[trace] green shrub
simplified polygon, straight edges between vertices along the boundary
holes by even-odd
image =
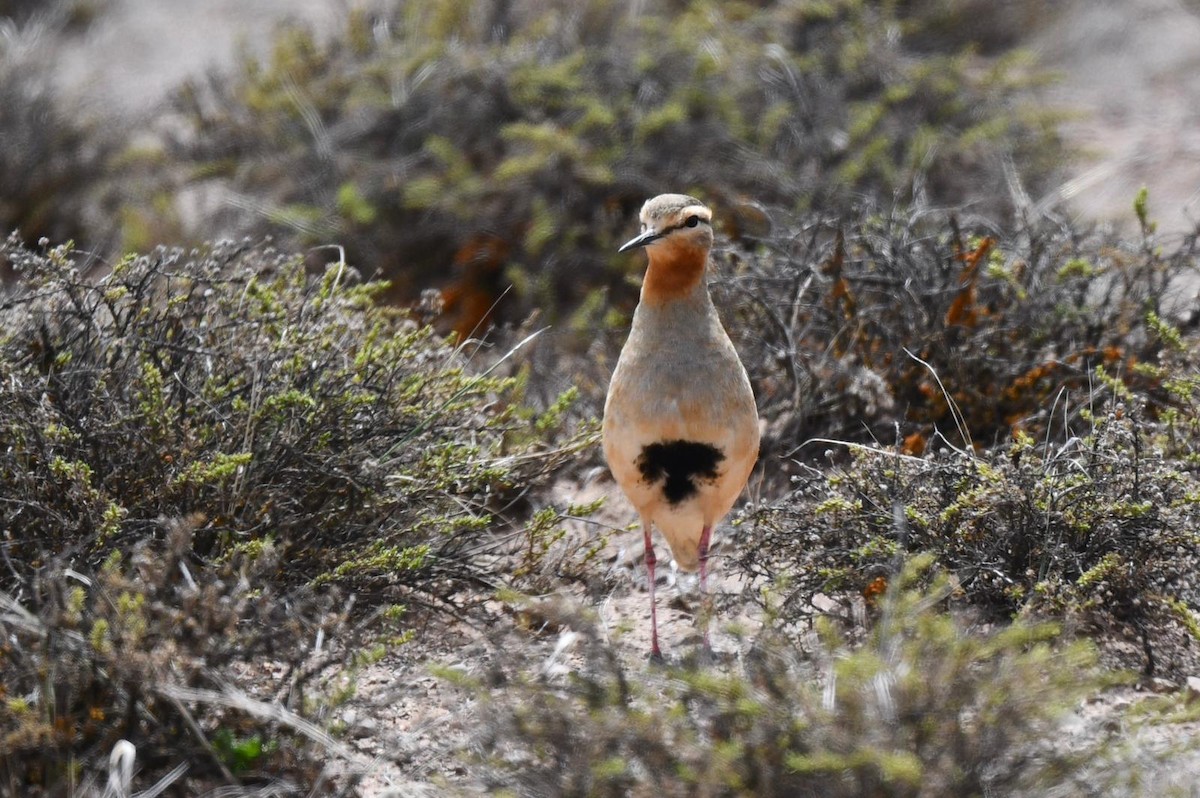
[[[1024,434],[1007,450],[979,455],[946,449],[918,458],[880,449],[857,448],[850,464],[803,482],[791,495],[759,513],[758,544],[746,552],[742,563],[759,575],[786,580],[786,615],[806,616],[816,595],[839,597],[846,612],[864,596],[874,597],[892,575],[896,561],[911,552],[928,552],[955,580],[956,598],[981,608],[1002,622],[1024,614],[1068,618],[1077,629],[1082,622],[1107,643],[1134,641],[1136,650],[1123,649],[1123,664],[1175,677],[1191,669],[1200,641],[1193,637],[1200,600],[1195,573],[1200,559],[1200,493],[1191,467],[1166,449],[1170,428],[1121,403],[1094,417],[1082,411],[1091,428],[1045,447]]]
[[[0,591],[7,645],[0,653],[0,694],[10,705],[0,719],[0,790],[29,795],[86,794],[120,739],[133,743],[142,786],[164,777],[181,796],[223,783],[306,792],[335,781],[351,789],[365,767],[353,750],[328,735],[329,711],[353,691],[355,670],[412,635],[397,628],[407,605],[479,610],[519,553],[513,530],[559,463],[595,438],[588,428],[564,435],[571,394],[540,415],[521,404],[521,380],[497,376],[510,356],[451,346],[403,311],[374,302],[384,285],[363,282],[342,262],[313,277],[298,258],[246,243],[128,256],[101,274],[82,275],[68,246],[31,252],[13,236],[0,249],[22,279],[0,306],[0,525],[6,533]],[[260,699],[267,660],[286,674],[273,699]],[[545,553],[524,553],[531,568]]]
[[[194,546],[200,557],[223,561],[238,552],[277,551],[280,584],[339,582],[367,590],[408,593],[414,601],[453,601],[459,589],[492,568],[470,554],[484,550],[497,514],[531,489],[555,463],[570,455],[570,445],[542,446],[559,428],[534,428],[520,403],[519,382],[471,364],[467,349],[450,347],[401,311],[374,303],[382,284],[360,284],[345,263],[311,278],[299,260],[262,247],[225,243],[199,251],[162,250],[121,260],[101,280],[82,276],[65,246],[35,254],[11,239],[0,251],[20,272],[24,286],[0,308],[0,359],[5,377],[0,393],[0,478],[19,501],[0,504],[11,563],[0,580],[10,590],[29,583],[48,557],[92,564],[157,532],[161,519],[201,515]]]
[[[197,520],[160,522],[161,539],[146,537],[127,557],[113,556],[93,572],[66,568],[61,561],[46,562],[38,579],[18,596],[0,592],[0,621],[6,634],[0,665],[0,792],[21,796],[100,795],[112,750],[128,743],[135,758],[135,789],[149,788],[161,778],[170,795],[196,795],[221,785],[259,786],[286,794],[312,789],[337,777],[353,785],[359,756],[321,731],[367,643],[385,630],[379,626],[367,636],[346,616],[351,604],[329,591],[277,590],[272,584],[278,556],[236,557],[216,566],[205,565],[191,548]],[[267,689],[278,691],[272,700],[258,699]]]
[[[951,587],[945,578],[935,578],[929,591],[913,586],[922,569],[920,561],[906,572],[865,641],[852,646],[827,625],[817,652],[808,660],[782,630],[768,625],[740,666],[714,670],[669,669],[647,673],[628,671],[597,629],[576,618],[564,634],[582,636],[582,662],[557,652],[550,662],[508,668],[478,692],[486,717],[477,743],[485,787],[511,795],[616,796],[962,796],[1046,794],[1051,787],[1068,783],[1097,748],[1086,746],[1072,755],[1048,743],[1058,717],[1100,686],[1093,649],[1084,644],[1055,645],[1056,627],[1019,623],[991,634],[972,630],[938,609]]]

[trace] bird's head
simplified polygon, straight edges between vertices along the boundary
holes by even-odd
[[[640,212],[641,233],[623,245],[617,250],[622,253],[636,248],[647,247],[652,259],[660,253],[671,259],[693,251],[705,257],[713,242],[712,213],[706,206],[694,197],[678,194],[663,194],[646,201]]]

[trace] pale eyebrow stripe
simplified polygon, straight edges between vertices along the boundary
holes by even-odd
[[[711,225],[711,220],[698,213],[685,214],[685,221],[670,227],[662,229],[659,233],[660,236],[664,236],[673,231],[686,227],[686,218],[690,218],[690,216],[696,216],[700,223]],[[689,208],[695,209],[699,206],[689,206]],[[683,210],[688,210],[688,207]]]

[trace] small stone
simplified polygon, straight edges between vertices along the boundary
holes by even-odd
[[[1196,676],[1189,676],[1186,681],[1187,701],[1190,703],[1200,698],[1200,677]]]
[[[354,738],[360,739],[374,736],[378,729],[378,723],[375,719],[365,716],[362,720],[352,726],[349,731]]]
[[[1155,677],[1150,680],[1146,687],[1152,692],[1159,694],[1166,694],[1174,692],[1179,689],[1179,685],[1171,680],[1159,677]]]

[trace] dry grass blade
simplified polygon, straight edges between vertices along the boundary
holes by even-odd
[[[967,426],[965,419],[955,400],[949,393],[937,372],[931,364],[918,357],[906,348],[904,349],[905,354],[927,369],[936,382],[947,405],[950,409],[960,439],[969,451],[973,449],[970,431]],[[965,454],[965,450],[959,449],[959,454]]]

